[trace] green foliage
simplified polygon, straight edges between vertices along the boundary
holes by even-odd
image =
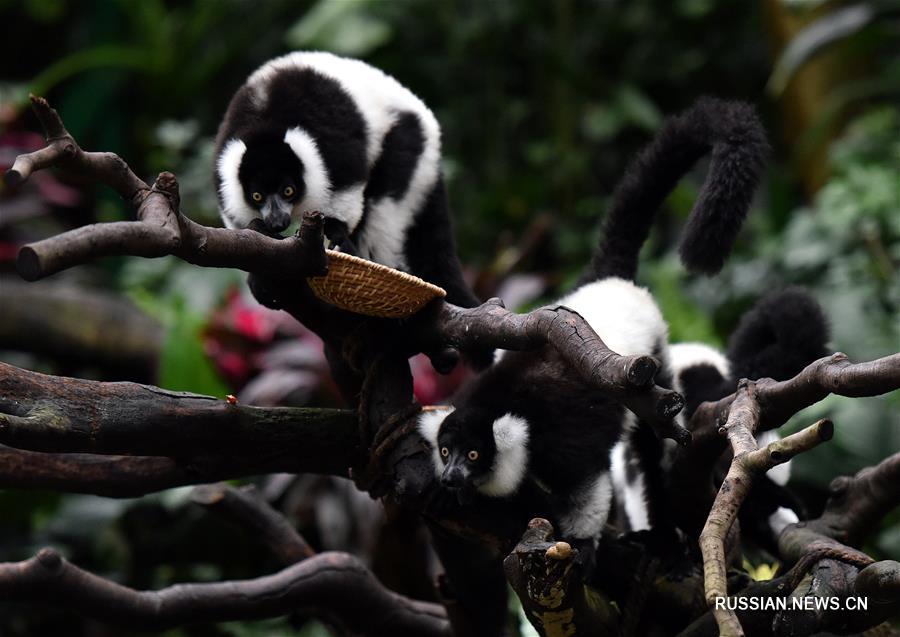
[[[285,33],[285,41],[289,46],[299,49],[325,49],[338,54],[356,57],[364,56],[391,39],[392,29],[388,22],[372,14],[368,9],[373,4],[372,0],[343,0],[339,2],[332,0],[320,0],[296,23]]]
[[[228,270],[202,270],[173,258],[151,260],[129,260],[121,272],[122,289],[142,308],[161,322],[166,331],[159,363],[158,385],[165,388],[217,396],[223,396],[231,392],[228,387],[218,376],[204,350],[201,335],[210,313],[223,297],[226,290],[240,282],[243,277],[239,272]]]

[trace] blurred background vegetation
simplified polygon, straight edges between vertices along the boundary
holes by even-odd
[[[723,273],[710,279],[686,275],[672,249],[705,174],[701,166],[673,192],[647,253],[640,278],[656,294],[671,325],[672,341],[701,340],[721,347],[743,311],[765,292],[792,284],[807,286],[826,309],[833,328],[833,347],[860,361],[900,350],[900,2],[883,0],[853,3],[794,0],[553,1],[473,0],[84,0],[0,0],[2,71],[0,75],[0,169],[43,142],[26,107],[28,91],[47,96],[85,149],[116,151],[148,180],[163,169],[179,176],[186,215],[218,225],[212,181],[212,137],[232,93],[259,63],[293,49],[323,49],[364,59],[395,76],[429,103],[443,126],[446,172],[462,258],[482,295],[499,293],[512,306],[531,307],[564,290],[587,261],[612,191],[627,162],[669,115],[705,93],[756,104],[771,134],[773,151],[767,176],[736,252]],[[116,195],[69,177],[41,174],[16,191],[0,190],[0,360],[44,371],[111,380],[131,379],[216,395],[238,393],[243,401],[260,404],[334,404],[337,399],[324,370],[318,339],[285,317],[262,310],[246,295],[238,272],[203,270],[173,260],[109,259],[24,287],[13,276],[14,253],[20,244],[84,223],[128,217]],[[271,566],[261,548],[191,505],[183,489],[135,501],[17,491],[0,491],[0,561],[22,559],[42,545],[56,545],[80,565],[137,587],[159,587],[177,581],[251,577]],[[872,464],[900,447],[900,396],[875,399],[831,399],[803,413],[794,428],[827,413],[837,424],[836,439],[795,462],[794,484],[816,511],[830,478]],[[379,561],[373,541],[380,508],[330,480],[280,477],[260,481],[268,497],[290,515],[319,547],[351,548]],[[118,631],[49,611],[0,605],[0,635],[122,635]],[[326,635],[325,628],[297,617],[282,621],[182,629],[169,635]],[[425,403],[445,398],[461,378],[439,378],[417,359],[416,392]],[[872,555],[900,557],[900,527],[896,514],[871,542]]]

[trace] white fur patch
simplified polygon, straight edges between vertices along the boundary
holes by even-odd
[[[445,409],[434,409],[421,412],[418,419],[418,430],[423,439],[429,444],[432,450],[433,463],[436,477],[440,478],[443,471],[443,464],[438,447],[438,435],[441,425],[446,417],[453,411],[452,407]]]
[[[562,299],[558,303],[578,312],[611,350],[621,355],[649,354],[667,342],[668,328],[656,303],[649,291],[621,278],[611,277],[584,285]]]
[[[767,477],[780,486],[784,486],[788,483],[791,473],[791,460],[773,467],[766,472]],[[772,443],[782,439],[776,430],[768,430],[757,435],[757,442],[759,447],[763,448]]]
[[[569,512],[560,518],[560,525],[563,535],[579,539],[599,537],[608,518],[612,499],[612,486],[609,473],[604,472],[570,498],[570,507]]]
[[[427,109],[424,113],[415,111],[423,130],[424,139],[423,150],[417,160],[417,164],[402,198],[398,200],[387,197],[371,203],[369,216],[359,240],[361,252],[369,254],[371,259],[395,268],[408,269],[404,256],[404,245],[406,236],[416,214],[420,211],[439,178],[441,153],[440,144],[440,130],[433,116]]]
[[[687,368],[703,365],[709,365],[713,367],[726,379],[730,373],[730,366],[726,357],[718,350],[708,345],[701,343],[692,342],[675,344],[671,345],[669,349],[671,366],[676,376]]]
[[[628,520],[629,530],[636,531],[650,529],[646,500],[646,488],[642,474],[638,474],[636,482],[629,482],[627,478],[627,443],[623,440],[614,445],[610,458],[611,462],[610,473],[616,498],[621,502]]]
[[[517,491],[527,471],[528,455],[529,429],[527,421],[520,417],[508,413],[493,422],[493,431],[496,453],[489,480],[478,487],[479,491],[488,496],[495,497],[505,497],[511,495]]]
[[[776,511],[769,516],[768,520],[769,526],[777,538],[787,525],[798,523],[799,519],[795,512],[790,509],[783,507],[779,507]]]
[[[225,145],[217,160],[217,170],[220,180],[221,216],[226,228],[244,228],[255,218],[259,216],[257,212],[246,204],[241,184],[238,175],[241,162],[246,149],[245,143],[238,139],[231,139]]]
[[[727,359],[718,349],[702,343],[693,342],[670,345],[668,349],[670,367],[673,373],[674,381],[674,389],[684,395],[684,389],[681,379],[681,374],[689,368],[704,365],[712,366],[724,378],[728,378],[730,374],[730,365]],[[663,463],[666,468],[670,467],[673,460],[676,448],[671,446],[666,449]],[[682,410],[676,417],[676,421],[683,427],[687,426],[686,416]]]
[[[295,218],[304,211],[320,211],[338,219],[346,220],[338,215],[346,213],[342,210],[331,210],[332,198],[330,179],[316,141],[303,128],[295,127],[286,131],[284,141],[292,150],[302,163],[303,167],[303,179],[306,190],[303,199],[294,206],[294,214]],[[358,211],[358,215],[362,214],[361,205]]]

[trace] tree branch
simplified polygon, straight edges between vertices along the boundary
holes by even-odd
[[[151,187],[136,176],[122,159],[113,153],[85,152],[65,128],[57,112],[41,97],[31,96],[32,107],[45,131],[48,146],[35,152],[19,156],[4,177],[9,185],[21,183],[35,171],[53,166],[94,179],[111,187],[135,210],[137,221],[93,224],[22,247],[17,260],[17,269],[23,278],[33,281],[101,256],[120,255],[155,257],[174,255],[194,264],[213,267],[231,267],[265,274],[277,279],[297,279],[324,274],[327,269],[322,237],[323,221],[321,215],[313,214],[305,218],[296,236],[279,240],[251,230],[233,230],[200,226],[181,214],[177,179],[170,173],[162,172]]]
[[[843,353],[836,353],[811,363],[794,378],[779,382],[769,379],[754,380],[753,393],[759,412],[756,432],[778,428],[796,413],[832,394],[856,397],[880,395],[900,388],[900,353],[861,363],[851,363]],[[668,494],[675,499],[689,492],[694,496],[676,511],[678,525],[691,535],[696,535],[705,522],[711,501],[715,493],[711,478],[716,464],[728,445],[719,432],[721,425],[727,421],[738,393],[734,393],[715,402],[703,402],[691,417],[688,427],[693,437],[691,446],[680,451],[673,464]]]
[[[82,570],[65,560],[54,549],[44,549],[35,557],[22,562],[0,564],[0,598],[7,600],[49,603],[104,621],[158,631],[187,624],[261,619],[279,616],[301,609],[309,609],[317,615],[333,618],[353,632],[369,635],[386,635],[434,637],[452,637],[444,610],[437,604],[414,601],[385,589],[357,559],[346,553],[322,553],[274,574],[250,580],[205,584],[179,584],[157,591],[136,591]]]
[[[512,350],[531,350],[546,346],[552,346],[568,365],[577,372],[588,385],[621,402],[642,419],[654,426],[661,437],[672,438],[682,445],[690,443],[690,433],[673,420],[684,404],[683,399],[677,392],[659,387],[653,381],[661,363],[649,355],[621,356],[609,349],[580,314],[564,306],[551,306],[537,309],[525,314],[516,314],[505,309],[500,299],[492,299],[480,306],[466,309],[443,303],[438,308],[438,316],[417,326],[416,341],[423,351],[435,351],[441,348],[451,347],[462,350],[482,348],[500,348]]]
[[[231,404],[225,400],[126,382],[108,383],[43,375],[0,363],[0,443],[34,451],[76,453],[122,454],[178,458],[186,463],[195,458],[292,458],[289,470],[346,476],[359,444],[355,413],[349,411],[296,408],[258,408]]]
[[[250,532],[272,551],[282,565],[287,566],[312,557],[315,553],[305,540],[281,513],[272,508],[262,497],[253,485],[248,485],[239,489],[221,483],[197,486],[192,492],[192,500]]]
[[[822,420],[797,433],[770,444],[764,450],[757,447],[755,435],[761,413],[755,382],[742,380],[731,408],[728,421],[719,432],[726,435],[732,447],[733,457],[729,471],[720,488],[698,541],[703,555],[704,581],[706,600],[715,617],[722,636],[739,636],[744,634],[735,612],[716,603],[727,596],[727,568],[725,552],[725,539],[755,478],[778,464],[785,462],[794,456],[810,449],[833,436],[833,426],[830,421]]]

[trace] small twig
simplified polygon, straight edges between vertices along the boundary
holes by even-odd
[[[313,556],[315,552],[284,516],[269,505],[251,484],[239,489],[220,483],[216,484],[197,486],[192,493],[192,500],[197,503],[231,521],[260,539],[278,559],[281,565],[286,566],[296,563]]]

